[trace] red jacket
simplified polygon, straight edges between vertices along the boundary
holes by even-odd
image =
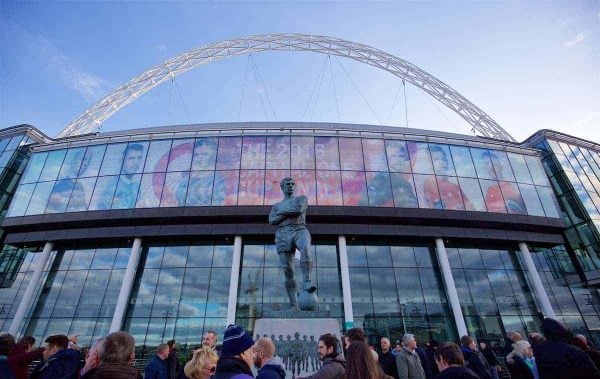
[[[28,367],[30,363],[36,360],[41,360],[43,357],[43,353],[44,349],[40,348],[27,353],[24,347],[18,344],[15,344],[8,358],[8,364],[15,374],[16,379],[29,379]]]

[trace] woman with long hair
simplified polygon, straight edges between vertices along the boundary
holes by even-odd
[[[212,348],[203,347],[194,351],[192,359],[185,364],[183,371],[186,379],[209,379],[215,372],[218,357]]]
[[[378,363],[374,358],[370,348],[367,343],[360,341],[355,341],[350,344],[347,350],[346,357],[346,370],[343,376],[343,379],[383,379],[392,378],[384,374]]]

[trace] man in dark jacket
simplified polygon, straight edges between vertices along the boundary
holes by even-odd
[[[160,344],[156,349],[156,354],[150,361],[146,367],[144,374],[144,379],[169,379],[168,365],[166,361],[169,355],[169,346],[166,344]]]
[[[336,337],[328,333],[327,334],[321,335],[318,342],[318,349],[319,357],[322,362],[322,365],[319,371],[310,376],[304,378],[306,379],[334,379],[341,378],[345,372],[346,362],[342,354],[337,352],[338,342]]]
[[[480,379],[478,375],[468,368],[464,367],[465,362],[464,357],[458,345],[449,342],[439,344],[434,353],[434,357],[437,366],[440,372],[436,377],[436,379]]]
[[[482,379],[492,379],[489,368],[485,363],[484,365],[485,360],[481,357],[479,352],[476,349],[476,345],[474,339],[471,337],[466,335],[461,337],[461,348],[460,348],[466,362],[466,367],[474,372]]]
[[[13,336],[9,334],[2,334],[0,337],[0,378],[13,379],[15,378],[14,374],[8,364],[8,357],[15,345],[15,340]]]
[[[380,345],[382,350],[378,357],[378,362],[384,373],[395,378],[398,379],[398,373],[396,363],[396,359],[391,350],[391,344],[389,339],[383,336],[380,341]]]
[[[591,359],[594,363],[597,368],[600,369],[600,351],[597,350],[588,345],[587,338],[580,334],[579,334],[574,337],[572,342],[574,346],[575,346],[586,352]],[[10,364],[10,358],[9,361]]]
[[[96,344],[100,363],[85,373],[80,379],[142,379],[141,373],[133,365],[133,361],[135,357],[135,341],[133,337],[126,332],[118,331],[110,334]]]
[[[35,338],[31,336],[23,336],[14,347],[8,358],[8,364],[14,372],[16,379],[25,379],[29,378],[28,372],[29,364],[36,360],[41,360],[43,357],[44,348],[34,349],[35,342]]]
[[[66,379],[77,378],[80,365],[80,351],[68,348],[69,338],[64,335],[54,335],[49,337],[45,341],[45,349],[43,353],[44,360],[33,370],[30,376],[31,379],[64,378]]]
[[[254,365],[259,370],[256,379],[285,379],[286,373],[281,361],[281,358],[275,356],[275,346],[271,338],[264,337],[259,339],[258,339],[254,345]]]
[[[176,379],[177,375],[181,368],[178,360],[178,352],[175,345],[176,341],[174,340],[168,340],[167,344],[169,348],[169,354],[166,360],[168,367],[168,375],[169,379]]]
[[[542,322],[542,331],[548,342],[542,344],[533,346],[534,354],[540,378],[547,379],[583,379],[600,378],[600,372],[586,353],[575,347],[567,343],[571,336],[570,330],[563,323],[553,319],[547,318]]]
[[[221,356],[218,361],[215,373],[210,379],[254,379],[251,368],[254,362],[254,354],[253,350],[254,342],[251,337],[244,329],[237,325],[231,324],[225,330],[221,353]]]

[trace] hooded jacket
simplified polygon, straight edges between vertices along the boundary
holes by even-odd
[[[258,372],[256,379],[285,379],[286,375],[285,369],[282,364],[281,358],[277,357],[273,357],[262,366]]]
[[[102,363],[97,366],[91,369],[82,376],[81,379],[142,379],[142,376],[138,369],[129,364],[116,364]]]
[[[461,351],[465,359],[466,367],[473,371],[476,374],[483,379],[492,379],[490,372],[483,362],[480,357],[480,353],[465,346],[461,346]]]
[[[324,359],[321,367],[318,372],[312,375],[304,378],[307,379],[336,379],[341,377],[345,373],[346,367],[346,363],[345,359],[341,353],[337,354],[331,354],[327,355]]]
[[[30,376],[31,379],[51,379],[60,378],[69,379],[78,377],[80,365],[80,351],[73,349],[62,349],[53,355],[46,361],[40,363],[33,371]]]
[[[254,377],[250,368],[245,361],[237,357],[222,357],[218,360],[215,373],[210,379],[253,379]]]

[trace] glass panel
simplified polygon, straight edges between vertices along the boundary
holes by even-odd
[[[502,151],[489,150],[490,156],[497,179],[504,181],[508,181],[515,182],[515,177],[513,173],[506,153]]]
[[[180,139],[173,141],[170,151],[168,164],[167,171],[189,171],[191,166],[192,155],[194,148],[194,139]]]
[[[473,164],[469,148],[465,147],[454,146],[450,146],[450,148],[454,163],[456,171],[458,176],[467,177],[476,177],[476,173],[475,168]]]
[[[427,143],[416,142],[408,141],[407,144],[407,148],[409,152],[412,169],[413,173],[424,174],[433,174],[434,172],[430,154]]]
[[[223,137],[219,139],[219,143],[216,168],[219,170],[235,169],[239,169],[240,165],[240,157],[241,153],[242,137]]]
[[[519,188],[523,198],[523,200],[526,205],[527,210],[527,214],[534,216],[544,216],[544,212],[536,191],[534,185],[518,184]]]
[[[391,251],[391,255],[393,263],[393,266],[398,267],[416,267],[416,263],[414,255],[413,248],[409,246],[395,246],[390,246]]]
[[[333,137],[315,137],[315,146],[316,164],[319,170],[339,170],[340,168],[338,150],[338,142],[337,138]]]
[[[187,191],[187,196],[185,199],[185,204],[189,206],[209,206],[211,202],[213,186],[214,172],[212,171],[193,171],[190,175],[188,188]],[[184,195],[178,190],[177,196],[179,201],[184,199],[180,196]],[[224,183],[220,183],[221,186]]]
[[[483,264],[479,250],[475,249],[462,248],[458,251],[463,267],[466,268],[478,269],[483,268]]]
[[[101,164],[104,158],[104,153],[106,149],[106,145],[101,145],[95,146],[88,147],[83,158],[83,160],[79,170],[78,177],[93,177],[98,176]]]
[[[266,165],[267,169],[290,169],[290,137],[284,136],[278,136],[276,137],[267,137]],[[293,146],[292,149],[293,152],[292,159],[293,164],[302,163],[305,162],[295,162],[295,160],[302,160],[308,157],[303,156],[305,155],[311,154],[309,161],[312,161],[312,166],[309,168],[314,168],[314,150],[312,144],[312,139],[306,139],[310,144],[310,146]],[[304,149],[310,148],[310,153]]]
[[[486,149],[470,148],[473,159],[477,173],[477,176],[481,179],[497,179],[491,159],[490,152]]]
[[[547,187],[536,187],[542,206],[543,206],[546,217],[556,217],[556,218],[560,217],[557,209],[554,195],[551,189]]]
[[[73,188],[67,209],[68,212],[77,211],[83,211],[87,210],[88,205],[92,196],[93,191],[96,180],[96,177],[91,177],[93,178],[77,179],[73,187]]]
[[[295,179],[296,185],[296,195],[303,195],[307,197],[309,205],[317,205],[316,196],[316,176],[314,170],[292,170],[291,176]],[[279,187],[279,183],[278,181],[277,188],[279,191],[277,199],[275,202],[281,200],[282,196],[281,191]],[[267,172],[267,176],[270,174]]]
[[[227,310],[228,299],[231,269],[229,268],[213,268],[211,275],[206,312],[206,317],[218,317],[226,314]]]
[[[69,179],[56,181],[50,194],[48,202],[46,209],[46,213],[52,213],[63,212],[65,211],[75,184],[75,180]]]
[[[340,159],[341,163],[342,170],[364,171],[364,167],[362,147],[360,138],[339,138]]]
[[[181,297],[181,301],[179,305],[179,317],[204,317],[207,297],[210,274],[210,269],[206,268],[186,268]]]
[[[49,153],[47,158],[43,169],[41,173],[38,181],[42,182],[47,181],[56,180],[57,177],[64,158],[66,154],[66,150],[57,150]]]
[[[268,170],[265,174],[265,197],[264,201],[265,205],[271,205],[276,203],[280,201],[283,197],[282,192],[280,187],[280,183],[283,178],[291,176],[289,170]],[[301,182],[297,174],[293,176],[296,184],[296,195],[304,194],[300,191],[304,191],[305,183]],[[314,171],[309,171],[313,177],[313,190],[314,188]],[[302,190],[299,188],[302,187]]]
[[[507,155],[512,167],[514,174],[516,178],[517,182],[531,184],[532,180],[528,169],[526,165],[524,157],[521,155],[509,152]]]
[[[388,313],[397,314],[400,310],[400,306],[397,293],[392,289],[395,287],[396,281],[394,275],[394,270],[391,268],[370,268],[369,270],[371,287],[373,298],[373,305],[375,310],[379,313]]]
[[[30,159],[22,179],[21,183],[29,183],[37,181],[39,177],[48,155],[46,151],[42,153],[34,153]]]
[[[111,204],[115,188],[118,180],[118,176],[111,176],[107,177],[99,177],[96,183],[94,191],[89,208],[89,210],[97,210],[110,209]]]
[[[45,209],[52,189],[54,185],[54,182],[45,182],[43,183],[38,183],[35,188],[34,193],[31,199],[27,209],[26,215],[41,214],[43,213]]]
[[[191,168],[193,170],[214,170],[215,168],[217,152],[218,140],[215,138],[198,138],[194,145],[193,156]]]
[[[28,205],[36,184],[32,183],[30,184],[26,184],[19,186],[14,198],[13,198],[7,217],[20,216],[24,215]]]
[[[116,175],[120,173],[124,157],[124,153],[127,146],[127,143],[121,143],[119,144],[112,144],[108,145],[106,151],[105,155],[100,171],[100,175]]]
[[[131,176],[136,173],[141,173],[144,166],[146,156],[147,148],[147,143],[140,143],[137,142],[133,143],[129,143],[123,154],[123,164],[121,170],[121,174]]]
[[[212,267],[223,267],[227,268],[227,267],[231,268],[233,251],[233,245],[215,245],[214,250],[213,260]]]
[[[112,268],[115,257],[118,250],[117,248],[98,248],[95,252],[91,267],[93,269],[108,269]]]
[[[423,175],[415,174],[414,177],[417,196],[420,208],[435,208],[439,206],[441,209],[441,204],[436,204],[434,199],[439,199],[439,194],[437,186],[434,175]]]
[[[392,207],[394,206],[390,183],[389,173],[385,172],[380,172],[376,173],[372,172],[366,172],[367,183],[367,187],[369,199],[369,205],[372,207]]]
[[[340,172],[338,171],[317,171],[317,201],[318,205],[342,205],[341,183]],[[320,167],[322,163],[318,163]]]
[[[169,207],[184,206],[185,202],[190,174],[189,172],[170,172],[166,174],[160,205],[162,207]],[[209,194],[208,199],[210,204],[210,196]]]
[[[341,175],[344,205],[349,206],[368,206],[368,199],[367,195],[365,174],[364,172],[346,171],[342,171]],[[362,153],[360,157],[362,161]]]
[[[420,282],[417,278],[420,276],[417,268],[395,268],[395,279],[397,286],[397,291],[401,307],[401,317],[409,316],[426,316],[426,309]]]
[[[435,200],[434,204],[438,205],[438,201],[440,201],[443,209],[460,210],[464,210],[465,206],[463,203],[463,198],[464,196],[458,184],[458,179],[455,177],[437,176],[437,183],[439,190],[440,195],[440,199]],[[472,208],[472,205],[468,204],[466,205]]]
[[[140,188],[140,183],[142,175],[138,174],[127,174],[123,175],[120,175],[118,183],[116,187],[112,204],[112,209],[124,209],[133,208],[136,204],[137,195]],[[130,150],[126,154],[126,159],[124,163],[123,171],[131,169],[134,169],[133,161],[140,159],[138,158],[131,158],[132,154],[136,155],[141,152],[137,150]],[[158,207],[158,201],[153,205]],[[149,174],[145,174],[146,177]],[[152,186],[148,187],[152,189]],[[162,185],[160,187],[162,190]],[[160,199],[159,195],[158,199]]]
[[[505,203],[508,213],[513,214],[527,214],[523,200],[519,191],[515,183],[503,182],[499,182],[499,184]]]
[[[147,158],[144,167],[144,173],[153,172],[164,172],[166,171],[169,158],[170,148],[173,140],[154,140],[156,141],[151,141],[148,150]]]
[[[379,246],[375,245],[366,245],[366,253],[369,267],[391,267],[392,264],[389,245],[383,245]]]
[[[529,156],[525,156],[525,160],[530,172],[533,179],[533,183],[537,185],[549,186],[548,178],[545,173],[539,157]]]
[[[154,173],[146,173],[141,176],[141,184],[137,183],[140,188],[139,195],[134,203],[136,208],[149,208],[158,207],[160,202],[165,176],[165,172],[158,172]],[[140,176],[141,175],[136,175],[138,181]],[[113,201],[113,208],[115,208],[115,204]],[[115,201],[117,201],[117,197],[115,195]],[[125,199],[129,199],[128,197],[124,197]],[[133,208],[132,204],[129,208]],[[131,193],[133,195],[133,188]],[[133,187],[133,184],[130,186]]]
[[[388,171],[387,165],[386,152],[385,147],[384,140],[380,139],[363,139],[362,142],[364,155],[365,169],[368,171]]]
[[[237,201],[238,187],[239,175],[239,171],[215,171],[212,201],[212,205],[236,205]]]
[[[238,205],[263,205],[265,173],[263,170],[241,170],[240,174],[239,193]]]
[[[315,162],[314,139],[313,137],[292,137],[291,141],[292,147],[291,149],[293,158],[291,164],[292,169],[308,169],[315,170]]]
[[[85,152],[85,148],[75,148],[73,149],[69,149],[66,155],[61,169],[59,173],[58,179],[62,179],[73,178],[77,177],[82,163],[84,154]]]
[[[367,265],[365,246],[363,245],[348,245],[347,247],[348,263],[349,267],[366,267]]]
[[[390,172],[397,172],[410,173],[412,172],[411,167],[409,155],[405,141],[397,140],[385,140],[386,147],[388,163]]]
[[[449,147],[445,145],[433,144],[429,144],[429,147],[436,175],[454,176],[456,175],[450,152]]]
[[[479,182],[477,179],[463,178],[458,178],[460,187],[464,197],[464,201],[466,210],[479,211],[486,211],[486,209],[484,201],[479,184]]]
[[[259,169],[261,170],[265,168],[266,141],[265,137],[243,137],[242,153],[241,166],[242,169],[252,169],[256,170]]]
[[[498,182],[489,180],[480,180],[480,183],[483,194],[484,192],[486,206],[488,211],[490,212],[507,213],[504,200]]]
[[[413,178],[411,174],[394,173],[390,173],[390,177],[394,199],[395,207],[412,208],[418,208],[418,206]]]

